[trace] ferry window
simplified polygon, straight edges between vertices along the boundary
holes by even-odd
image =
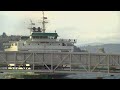
[[[36,39],[39,39],[41,37],[36,37]]]
[[[39,38],[45,39],[49,37],[46,36],[42,36]]]
[[[15,43],[15,46],[17,46],[17,43]]]
[[[34,36],[31,37],[34,39]]]
[[[30,45],[30,44],[29,43],[29,45]]]
[[[49,36],[49,39],[54,39],[54,37],[53,36]]]
[[[44,39],[45,37],[45,39],[49,37],[45,36]]]
[[[54,39],[57,39],[57,36],[55,36]]]
[[[62,46],[66,46],[65,43],[62,43]]]
[[[24,42],[23,45],[24,47]]]
[[[38,45],[39,45],[39,44],[38,43]]]

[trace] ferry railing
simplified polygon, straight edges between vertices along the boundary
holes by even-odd
[[[60,42],[65,42],[76,43],[77,41],[77,39],[32,39],[33,42],[34,41],[44,41],[53,42],[57,42],[55,41]],[[31,41],[31,40],[27,40],[28,42]]]
[[[77,41],[77,39],[59,39],[60,42],[72,42],[76,43]]]

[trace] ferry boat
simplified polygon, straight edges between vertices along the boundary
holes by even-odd
[[[59,36],[57,32],[56,34],[56,31],[52,33],[50,33],[46,32],[46,28],[45,26],[47,22],[48,24],[47,19],[47,17],[45,17],[44,12],[43,10],[42,12],[42,16],[43,14],[42,21],[42,26],[38,27],[35,27],[35,23],[31,22],[33,21],[31,19],[30,28],[28,28],[30,31],[30,35],[28,36],[21,36],[21,39],[18,41],[9,41],[9,43],[5,43],[3,44],[4,48],[4,51],[33,51],[48,52],[74,52],[74,44],[78,41],[75,39],[58,39]]]

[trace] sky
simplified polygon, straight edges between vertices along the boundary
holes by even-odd
[[[59,34],[59,38],[72,39],[77,39],[77,41],[76,45],[82,45],[90,43],[120,43],[120,34],[119,36],[120,30],[120,11],[45,11],[45,14],[48,18],[48,22],[49,22],[46,26],[47,29],[46,32],[55,32],[55,29],[58,34]],[[4,31],[8,35],[29,35],[30,33],[30,31],[26,28],[28,28],[30,23],[30,19],[34,21],[32,22],[39,22],[42,16],[42,12],[40,11],[0,11],[0,33],[1,35]]]

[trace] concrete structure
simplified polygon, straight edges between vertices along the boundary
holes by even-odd
[[[79,52],[55,52],[57,53],[49,52],[43,52],[45,53],[35,51],[30,52],[26,51],[27,52],[20,51],[18,52],[0,52],[0,71],[3,72],[7,71],[6,72],[14,70],[15,71],[33,72],[43,72],[58,73],[56,72],[63,73],[73,73],[90,72],[96,72],[115,73],[120,73],[120,54],[114,54],[96,53],[89,53],[83,52],[85,53]]]

